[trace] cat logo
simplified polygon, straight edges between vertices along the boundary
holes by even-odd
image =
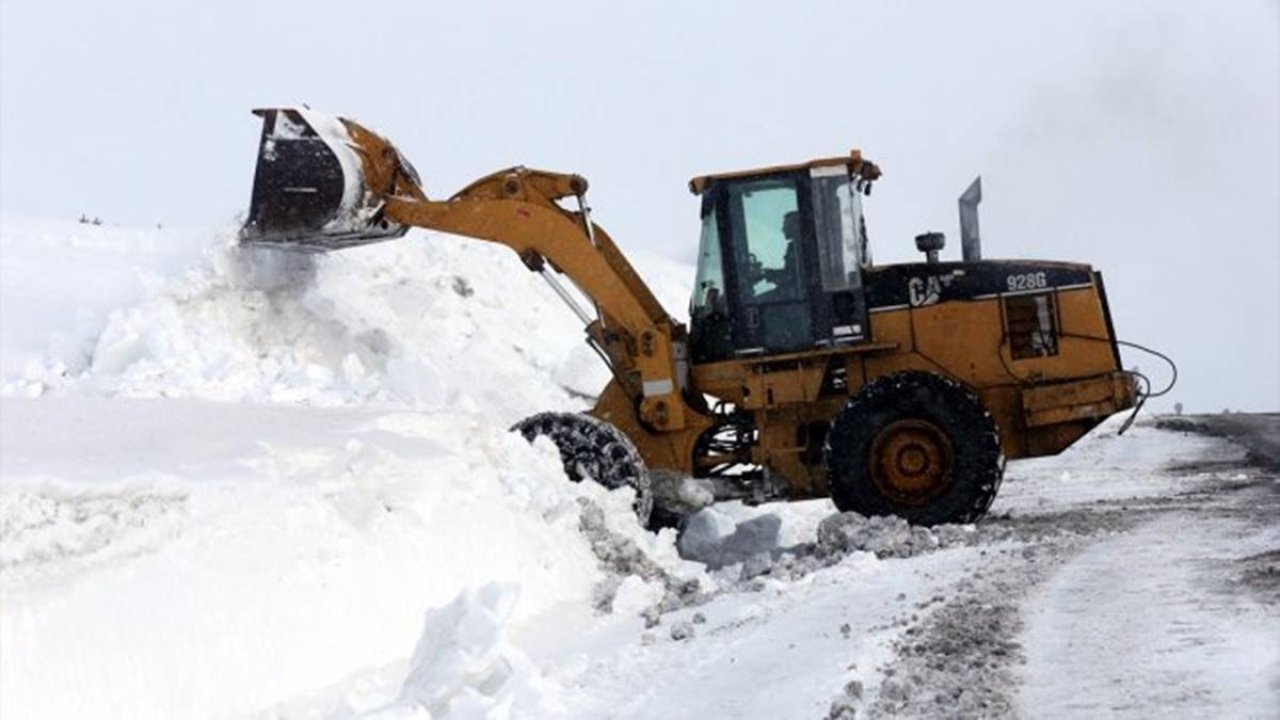
[[[927,278],[912,277],[908,282],[908,289],[909,303],[911,307],[919,307],[931,305],[937,303],[940,298],[940,281],[935,275]]]

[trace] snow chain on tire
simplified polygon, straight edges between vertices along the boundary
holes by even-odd
[[[988,512],[1002,480],[1004,461],[995,422],[974,393],[956,381],[928,372],[908,371],[877,378],[862,388],[837,415],[826,440],[825,457],[832,498],[838,509],[868,515],[898,515],[917,525],[973,522]],[[897,486],[886,487],[884,466],[893,464],[884,458],[891,455],[898,466],[909,469],[945,467],[946,471],[937,471],[939,480],[916,497],[893,496]],[[920,452],[921,445],[937,452]]]
[[[634,489],[636,496],[633,508],[642,525],[647,527],[653,509],[653,500],[648,473],[640,454],[627,436],[611,424],[585,414],[548,412],[534,415],[517,423],[510,429],[519,432],[530,442],[539,437],[548,437],[557,446],[567,477],[576,483],[587,477],[610,490],[626,486]]]

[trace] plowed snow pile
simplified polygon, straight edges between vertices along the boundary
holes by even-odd
[[[97,393],[133,397],[195,397],[225,401],[278,402],[335,405],[389,403],[417,408],[477,411],[511,422],[538,410],[581,408],[570,393],[595,394],[608,378],[607,371],[583,341],[581,324],[508,249],[444,236],[415,233],[400,241],[324,255],[238,247],[227,237],[210,247],[201,266],[174,279],[152,281],[150,297],[138,305],[114,310],[98,335],[50,346],[45,362],[29,364],[18,383],[9,378],[8,393],[38,394],[46,387],[87,387]],[[659,283],[668,303],[681,303],[677,282]]]
[[[545,715],[556,709],[558,680],[542,677],[524,655],[546,629],[633,621],[670,591],[671,579],[697,579],[701,567],[679,561],[671,533],[655,537],[641,530],[630,513],[630,493],[565,482],[555,450],[543,441],[531,446],[505,428],[533,411],[582,409],[607,378],[571,313],[506,249],[421,233],[393,243],[319,257],[237,249],[228,241],[215,242],[199,265],[175,277],[138,251],[140,232],[5,219],[2,238],[6,260],[50,271],[42,278],[6,272],[5,321],[55,322],[56,337],[5,333],[0,479],[0,717],[221,717],[259,713],[465,717],[490,711]],[[155,276],[126,293],[86,293],[73,328],[47,312],[48,282],[74,289],[104,274],[131,275],[129,257]],[[602,532],[662,572],[634,576],[599,559]],[[657,261],[644,268],[669,307],[678,308],[685,268]],[[72,239],[87,236],[98,244],[63,264]]]

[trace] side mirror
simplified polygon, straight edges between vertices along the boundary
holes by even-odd
[[[714,285],[707,283],[705,294],[705,305],[713,309],[715,308],[720,298],[720,289]]]

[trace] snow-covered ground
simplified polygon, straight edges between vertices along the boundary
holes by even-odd
[[[671,535],[652,537],[635,524],[626,495],[565,483],[555,450],[506,432],[511,422],[543,409],[576,409],[605,379],[570,312],[507,250],[444,237],[413,236],[403,241],[320,258],[237,249],[230,233],[207,233],[199,243],[155,232],[5,218],[3,225],[4,378],[0,434],[0,593],[0,715],[7,717],[190,717],[252,714],[387,664],[406,664],[430,610],[461,600],[464,614],[482,611],[494,592],[501,596],[499,632],[553,612],[593,618],[603,577],[579,522],[583,499],[605,507],[607,520],[672,572],[698,577],[701,567],[678,560]],[[612,604],[619,610],[664,590],[638,580],[622,586]],[[438,668],[419,685],[479,683],[468,667]],[[494,637],[463,638],[465,652],[498,653]],[[650,273],[684,271],[655,258]],[[485,686],[496,697],[527,691]]]
[[[129,717],[623,717],[1100,716],[1274,717],[1280,702],[1280,620],[1276,612],[1277,483],[1225,440],[1158,428],[1148,419],[1120,438],[1113,421],[1059,457],[1012,463],[990,519],[977,527],[925,531],[838,515],[827,501],[706,510],[704,527],[776,527],[777,548],[714,567],[680,558],[674,531],[648,535],[633,521],[628,493],[566,483],[553,448],[507,433],[510,423],[540,410],[581,408],[606,379],[571,313],[506,249],[421,232],[391,243],[312,258],[234,248],[230,232],[135,230],[0,218],[0,718]],[[671,312],[682,311],[692,269],[638,252],[635,262]]]

